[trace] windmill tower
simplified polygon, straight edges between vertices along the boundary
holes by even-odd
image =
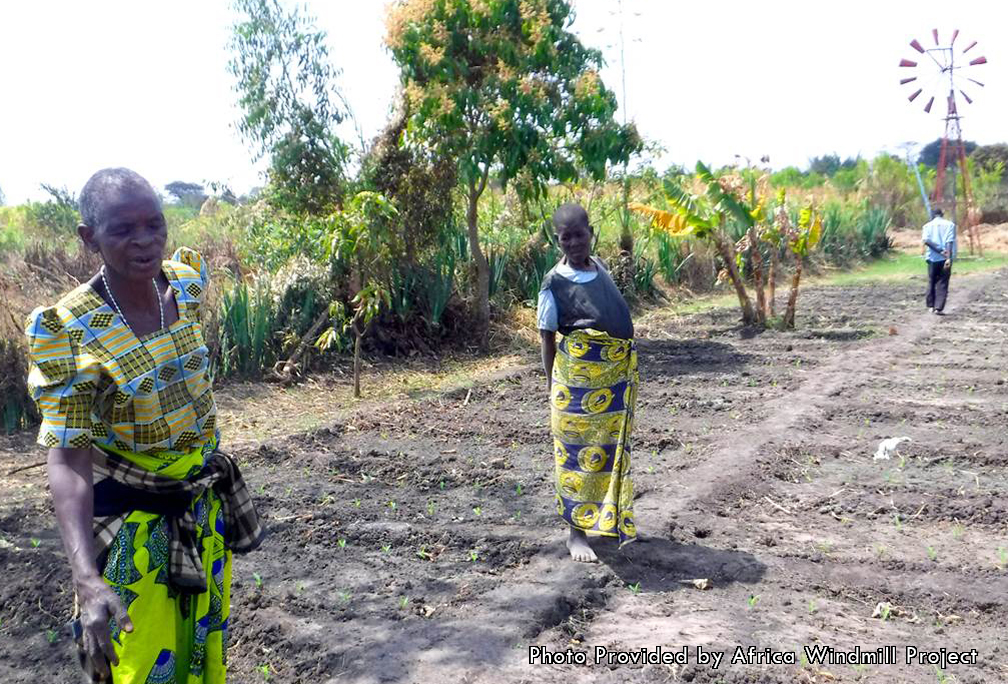
[[[954,30],[947,44],[941,44],[938,29],[932,29],[933,47],[925,47],[915,38],[909,44],[920,56],[913,59],[902,58],[899,65],[903,69],[913,70],[911,75],[900,79],[900,84],[914,89],[907,99],[912,103],[923,95],[927,98],[923,108],[925,113],[930,113],[936,101],[945,101],[944,109],[939,103],[938,112],[944,111],[944,131],[941,141],[935,186],[932,196],[932,206],[945,208],[951,217],[967,229],[971,254],[975,247],[982,253],[978,232],[979,212],[974,204],[965,149],[962,137],[962,121],[961,106],[974,103],[970,93],[984,87],[984,83],[974,77],[987,60],[984,55],[968,54],[978,45],[976,40],[959,49],[955,46],[960,30]],[[956,175],[957,167],[962,179],[963,221],[958,221],[956,195],[957,186]],[[951,183],[948,183],[947,172],[948,166],[952,166]]]

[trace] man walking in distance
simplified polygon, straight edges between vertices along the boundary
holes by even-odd
[[[926,247],[925,259],[928,265],[928,286],[926,302],[929,311],[942,316],[947,296],[952,263],[957,254],[956,227],[952,221],[944,218],[942,209],[936,208],[933,212],[932,220],[925,224],[922,231],[922,242]]]

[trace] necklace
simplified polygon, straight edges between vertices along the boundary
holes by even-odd
[[[105,266],[103,265],[100,271],[103,284],[113,306],[120,317],[129,329],[136,335],[123,313],[116,300],[109,285],[105,275]],[[164,329],[164,309],[163,302],[157,287],[156,281],[153,277],[151,280],[155,295],[159,305],[160,319],[160,326],[158,330]]]

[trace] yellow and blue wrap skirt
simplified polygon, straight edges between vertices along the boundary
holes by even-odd
[[[636,539],[636,531],[632,508],[634,495],[631,474],[631,435],[638,384],[637,353],[632,340],[611,337],[606,333],[590,330],[576,330],[560,339],[553,366],[551,397],[552,418],[551,423],[555,459],[557,512],[567,523],[589,535],[618,537],[620,546]]]

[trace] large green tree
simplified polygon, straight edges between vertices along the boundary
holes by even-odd
[[[239,132],[252,148],[255,159],[269,158],[269,198],[279,207],[300,213],[324,213],[340,203],[345,187],[345,167],[350,149],[337,136],[336,127],[350,115],[349,108],[336,86],[339,70],[329,62],[326,33],[315,28],[313,19],[297,9],[286,11],[277,0],[235,0],[234,7],[242,18],[233,28],[229,69],[236,79],[235,86],[242,114],[237,125]]]
[[[466,215],[469,244],[476,271],[477,339],[485,348],[489,323],[489,268],[478,234],[477,207],[493,171],[504,185],[520,173],[532,181],[522,185],[535,195],[551,180],[569,181],[585,172],[595,179],[603,179],[609,163],[622,163],[641,146],[634,126],[621,126],[613,119],[617,106],[615,95],[603,85],[597,73],[603,61],[600,52],[585,47],[570,29],[574,14],[567,0],[401,0],[388,8],[387,43],[399,67],[410,113],[410,132],[434,145],[457,161],[460,179],[466,190]]]

